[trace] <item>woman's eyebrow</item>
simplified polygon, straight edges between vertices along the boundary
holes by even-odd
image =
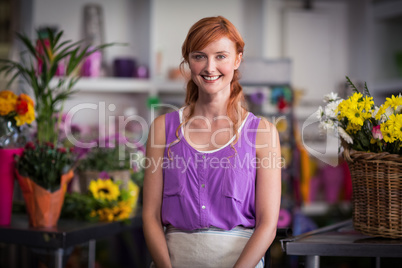
[[[228,51],[219,51],[217,52],[213,53],[215,54],[230,54],[230,52]],[[189,54],[196,54],[194,53],[203,54],[207,54],[205,52],[199,51],[194,51]]]

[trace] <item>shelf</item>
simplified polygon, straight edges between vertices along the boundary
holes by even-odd
[[[104,77],[94,78],[85,78],[80,79],[74,87],[74,89],[77,89],[83,92],[97,92],[112,93],[116,92],[123,93],[150,93],[154,92],[159,93],[169,93],[174,94],[185,93],[185,81],[178,81],[160,80],[154,81],[145,79],[127,78]],[[51,86],[55,86],[58,80],[54,79],[51,83]]]
[[[148,80],[142,79],[122,78],[103,77],[99,78],[81,78],[73,88],[85,92],[100,92],[111,93],[115,92],[126,93],[149,93],[151,86],[151,82]],[[59,79],[55,79],[51,81],[51,86],[55,86],[58,80]]]

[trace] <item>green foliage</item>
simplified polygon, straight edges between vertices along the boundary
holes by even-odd
[[[90,195],[77,193],[66,193],[61,213],[61,218],[70,218],[79,220],[94,221],[98,219],[90,216],[93,209],[96,205],[96,200],[91,197]]]
[[[126,170],[131,169],[130,162],[130,156],[129,152],[126,147],[122,150],[121,154],[123,154],[123,160],[119,160],[120,156],[119,146],[114,147],[96,147],[92,148],[84,158],[80,160],[79,168],[80,170],[103,171]]]
[[[86,46],[81,49],[82,41],[74,42],[70,40],[60,41],[64,31],[54,32],[49,28],[44,32],[37,31],[37,43],[31,40],[25,35],[17,33],[18,38],[23,44],[26,50],[21,53],[21,61],[17,62],[6,59],[0,59],[1,66],[0,70],[0,74],[11,75],[10,84],[16,79],[20,77],[32,87],[35,99],[35,109],[37,113],[37,136],[39,143],[48,142],[56,143],[58,138],[57,126],[62,118],[52,116],[62,111],[64,101],[70,97],[75,91],[72,89],[80,78],[77,74],[80,65],[88,56],[97,51],[113,45],[114,43],[103,44],[95,47]],[[60,77],[56,83],[50,83],[55,76],[60,64],[64,64],[65,68],[65,73],[63,77]]]
[[[75,156],[71,149],[57,148],[52,143],[36,144],[28,142],[23,153],[20,157],[16,155],[16,167],[21,175],[28,177],[43,188],[53,192],[60,188],[61,176],[69,171],[74,163],[75,159]]]

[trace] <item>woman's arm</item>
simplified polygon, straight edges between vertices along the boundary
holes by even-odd
[[[165,134],[165,116],[163,115],[155,119],[150,128],[146,149],[146,160],[147,167],[145,170],[143,192],[143,210],[142,214],[143,220],[143,228],[145,239],[153,260],[156,267],[171,267],[170,259],[167,246],[161,219],[161,210],[163,190],[163,184],[162,163],[166,141]]]
[[[282,164],[279,137],[275,126],[267,121],[266,119],[262,118],[258,128],[256,140],[257,171],[256,184],[256,225],[255,230],[242,252],[238,260],[235,265],[236,268],[245,267],[255,267],[264,255],[266,251],[273,241],[276,235],[277,224],[280,206],[281,194],[281,168]]]

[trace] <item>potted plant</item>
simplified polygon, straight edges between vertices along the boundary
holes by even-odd
[[[112,180],[106,173],[102,173],[106,176],[95,180],[91,181],[87,189],[81,193],[67,193],[64,205],[62,211],[62,217],[73,218],[80,220],[109,222],[116,221],[125,221],[134,215],[139,195],[139,186],[134,183],[133,181],[129,180],[125,188],[119,181]]]
[[[5,90],[0,92],[0,175],[0,225],[9,225],[11,220],[12,205],[14,186],[14,155],[22,155],[25,140],[24,133],[22,133],[22,128],[27,125],[31,124],[35,120],[34,107],[34,102],[27,94],[20,94],[18,97],[13,91]]]
[[[324,98],[326,105],[318,109],[317,113],[321,129],[333,131],[341,140],[341,145],[343,149],[343,156],[347,160],[351,174],[353,190],[353,221],[355,229],[369,235],[393,238],[402,238],[402,213],[401,209],[402,197],[402,146],[402,95],[389,97],[381,106],[376,106],[365,83],[364,91],[360,92],[348,77],[345,77],[354,91],[353,95],[345,99],[338,98],[337,94],[331,93]]]
[[[72,173],[67,167],[71,168],[72,154],[63,154],[65,149],[60,147],[58,139],[58,126],[60,122],[64,103],[74,92],[73,87],[80,78],[78,71],[82,62],[91,54],[114,44],[105,44],[95,47],[81,47],[81,42],[66,41],[62,40],[63,31],[55,32],[49,28],[43,31],[37,31],[37,42],[30,40],[27,36],[17,33],[18,38],[26,48],[21,54],[21,61],[18,62],[6,59],[1,59],[0,73],[11,76],[9,85],[19,77],[31,87],[35,101],[36,125],[35,144],[26,149],[21,157],[17,157],[17,172],[20,184],[24,178],[44,189],[43,193],[52,194],[60,188],[62,193],[60,199],[64,199],[65,187],[63,183],[70,181],[61,177],[72,177]],[[25,198],[29,194],[44,200],[48,200],[48,196],[31,190],[29,184],[21,183],[22,189],[26,203],[31,202]],[[39,226],[55,226],[55,221],[45,222],[39,221]],[[46,161],[40,163],[41,157],[45,157]],[[31,214],[30,217],[40,217]],[[43,211],[38,208],[34,211]],[[57,74],[59,79],[54,79]],[[36,222],[30,221],[31,225]],[[40,204],[47,202],[36,202]]]
[[[78,174],[81,192],[85,192],[88,188],[91,181],[106,177],[102,174],[106,172],[110,178],[117,182],[120,181],[124,187],[127,187],[130,180],[135,179],[137,184],[141,184],[141,179],[143,176],[143,172],[139,162],[139,159],[143,157],[143,147],[139,145],[135,146],[137,148],[129,148],[126,144],[126,138],[121,135],[117,134],[109,137],[96,139],[97,143],[102,145],[87,150],[82,153],[79,161],[78,170]],[[78,151],[83,149],[77,148]]]

